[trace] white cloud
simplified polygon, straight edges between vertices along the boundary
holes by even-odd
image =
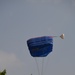
[[[8,68],[9,69],[16,67],[17,67],[17,68],[22,66],[22,63],[17,57],[14,53],[9,53],[2,51],[0,51],[0,69]]]

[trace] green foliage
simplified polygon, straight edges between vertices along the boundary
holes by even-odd
[[[4,69],[1,73],[0,71],[0,75],[6,75],[6,69]]]

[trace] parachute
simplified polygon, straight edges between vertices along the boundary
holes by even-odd
[[[27,45],[31,56],[34,57],[36,62],[37,66],[38,73],[39,75],[43,75],[43,71],[44,61],[44,57],[47,57],[53,50],[53,38],[56,37],[61,37],[59,38],[64,39],[64,34],[59,35],[61,36],[45,36],[33,38],[28,39],[27,41]],[[36,57],[41,58],[42,58],[42,63],[41,74],[40,74],[39,67],[39,63],[38,65]]]
[[[29,39],[27,42],[27,43],[31,56],[36,57],[46,57],[51,51],[52,53],[53,45],[53,37],[47,36],[42,36],[44,37],[40,37]]]

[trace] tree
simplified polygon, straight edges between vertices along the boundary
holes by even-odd
[[[0,71],[0,75],[6,75],[6,69],[4,69],[1,73]]]

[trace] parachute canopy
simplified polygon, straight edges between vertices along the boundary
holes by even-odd
[[[60,37],[62,39],[64,39],[64,34],[61,34]]]
[[[46,57],[51,51],[52,53],[53,45],[53,37],[47,36],[41,36],[43,37],[32,38],[28,40],[27,41],[28,48],[30,53],[32,57]]]

